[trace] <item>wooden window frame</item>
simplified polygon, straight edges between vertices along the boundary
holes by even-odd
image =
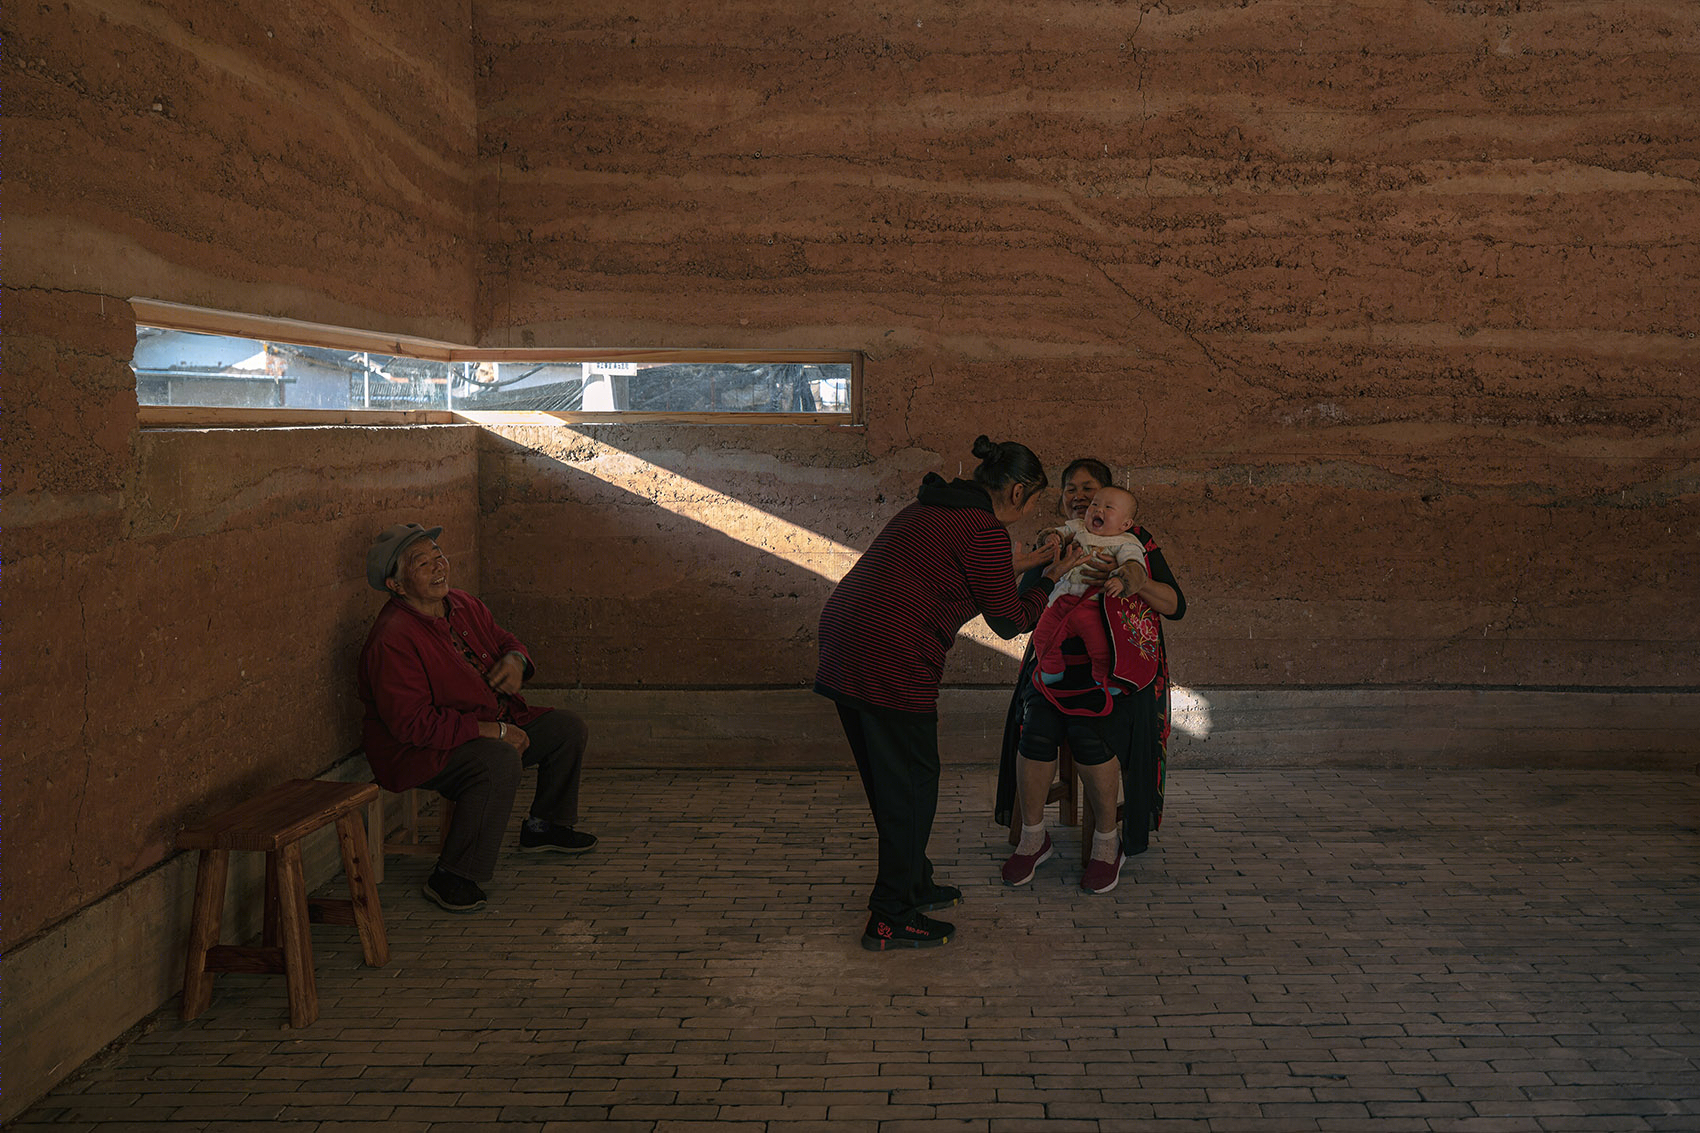
[[[331,409],[327,410],[138,405],[138,423],[145,428],[207,428],[324,425],[383,426],[453,424],[666,424],[863,426],[862,397],[863,354],[856,350],[635,348],[476,348],[412,336],[392,335],[269,316],[248,315],[133,296],[129,301],[138,325],[192,333],[258,339],[338,350],[361,351],[445,362],[516,362],[809,363],[851,365],[850,409],[848,413],[781,413],[614,411],[580,412],[529,410],[464,411],[456,409],[408,410]]]

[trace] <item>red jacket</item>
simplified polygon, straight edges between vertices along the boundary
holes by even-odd
[[[451,636],[451,625],[479,655],[486,669],[510,651],[525,657],[525,677],[535,672],[524,646],[510,633],[498,626],[486,605],[462,590],[449,590],[447,619],[427,616],[395,597],[381,609],[359,657],[357,692],[365,707],[363,730],[364,750],[378,783],[391,791],[405,790],[429,780],[441,771],[453,749],[478,737],[478,723],[496,721],[501,712],[497,696]],[[507,697],[507,722],[524,726],[550,710],[528,707],[518,695]]]

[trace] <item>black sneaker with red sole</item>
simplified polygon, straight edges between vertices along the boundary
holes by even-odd
[[[955,927],[950,923],[933,919],[917,913],[904,920],[876,915],[870,917],[861,940],[862,948],[873,951],[941,946],[949,942]]]

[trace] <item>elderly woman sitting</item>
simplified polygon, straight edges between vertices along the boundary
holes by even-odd
[[[492,878],[501,840],[510,819],[522,767],[538,768],[536,793],[518,839],[521,851],[588,852],[596,837],[575,829],[587,727],[573,712],[527,706],[518,691],[534,670],[523,644],[496,623],[489,609],[474,596],[448,586],[449,562],[435,541],[443,529],[409,523],[381,531],[367,554],[367,577],[373,587],[392,595],[373,625],[359,659],[358,693],[365,707],[364,749],[378,783],[393,792],[424,786],[457,803],[438,864],[423,887],[424,895],[449,911],[472,912],[487,902],[480,884]]]

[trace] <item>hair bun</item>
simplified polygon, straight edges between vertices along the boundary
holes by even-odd
[[[1025,446],[1016,441],[996,442],[982,434],[974,442],[973,453],[981,462],[974,472],[974,481],[989,490],[1000,491],[1006,484],[1017,483],[1025,487],[1029,496],[1035,491],[1042,490],[1048,482],[1043,466],[1035,455]]]

